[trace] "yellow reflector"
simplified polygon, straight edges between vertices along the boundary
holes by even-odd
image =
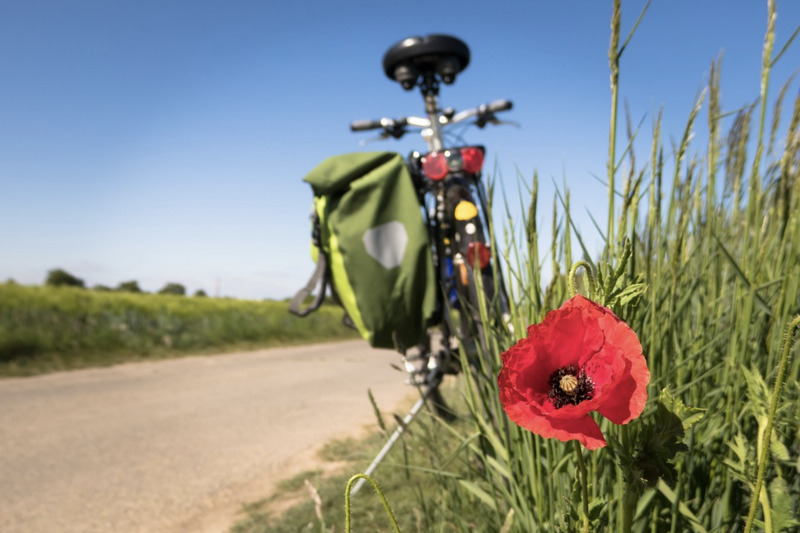
[[[466,221],[476,217],[479,214],[476,207],[473,203],[463,200],[456,206],[454,215],[457,220],[462,221]]]

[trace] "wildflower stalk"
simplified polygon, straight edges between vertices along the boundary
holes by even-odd
[[[400,533],[399,527],[386,498],[381,489],[373,479],[365,474],[361,473],[351,477],[346,486],[345,493],[345,520],[346,518],[345,529],[345,533],[351,533],[351,517],[350,496],[351,490],[355,482],[359,479],[364,479],[370,483],[378,495],[389,518],[395,532],[396,533]]]
[[[614,230],[614,202],[615,186],[614,181],[616,170],[616,137],[619,83],[619,64],[621,53],[619,49],[621,10],[621,0],[614,0],[611,25],[611,41],[609,49],[610,85],[612,95],[609,140],[608,171],[608,230],[606,234],[609,264],[613,260],[615,243]]]
[[[800,324],[800,316],[797,316],[787,327],[781,359],[779,365],[774,388],[771,400],[767,423],[764,434],[763,443],[758,468],[756,483],[752,493],[751,501],[748,515],[744,531],[746,533],[751,531],[764,478],[766,468],[769,458],[770,444],[773,425],[777,410],[777,406],[787,367],[793,338],[795,331]]]
[[[580,444],[576,441],[573,441],[576,455],[578,459],[578,463],[580,474],[582,500],[583,514],[583,525],[582,529],[583,533],[589,533],[589,507],[588,484],[588,480],[587,469],[584,460]]]
[[[613,0],[611,24],[611,40],[608,53],[610,72],[611,108],[609,135],[608,176],[608,228],[606,236],[607,242],[607,257],[609,265],[612,269],[616,245],[616,238],[614,228],[614,219],[615,177],[617,168],[616,157],[616,144],[619,89],[619,78],[620,60],[623,53],[650,5],[650,0],[645,6],[625,41],[620,46],[621,6],[621,0]]]

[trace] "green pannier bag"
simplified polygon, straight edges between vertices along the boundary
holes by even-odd
[[[290,311],[304,317],[321,305],[328,285],[361,336],[375,348],[391,348],[401,351],[422,341],[435,310],[437,291],[428,233],[412,178],[402,157],[393,152],[359,152],[327,158],[303,179],[313,188],[314,198],[312,258],[317,262],[317,267],[309,282],[290,302]],[[313,302],[306,308],[300,307],[318,286],[318,291]]]

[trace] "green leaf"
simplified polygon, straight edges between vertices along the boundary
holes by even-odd
[[[647,289],[647,285],[645,283],[637,282],[638,283],[633,283],[623,288],[623,286],[612,291],[607,300],[606,304],[608,307],[623,306],[641,297]]]
[[[682,516],[690,522],[692,526],[692,530],[701,533],[706,533],[706,529],[702,525],[700,521],[694,513],[682,502],[678,502],[678,510]],[[675,504],[677,500],[677,496],[671,488],[666,485],[662,480],[657,486],[658,489],[671,504]]]
[[[458,481],[463,487],[496,512],[497,508],[495,500],[486,492],[475,483],[470,481],[464,480],[463,479]]]
[[[492,469],[506,479],[512,479],[512,474],[508,469],[506,465],[502,465],[495,457],[490,456],[486,456],[487,463]]]
[[[589,504],[589,517],[592,531],[602,531],[606,530],[608,519],[608,514],[606,510],[608,503],[608,498],[593,498]]]
[[[379,426],[384,433],[388,434],[388,431],[380,411],[378,407],[372,392],[368,387],[368,397],[372,406]]]
[[[736,456],[735,460],[728,457],[723,459],[723,463],[729,468],[729,473],[734,477],[752,488],[753,482],[750,478],[749,474],[752,468],[750,458],[750,453],[749,442],[741,433],[737,433],[734,437],[732,442],[725,442],[728,447]]]
[[[677,480],[677,470],[672,462],[677,453],[689,451],[687,445],[683,442],[686,430],[690,428],[704,416],[704,410],[686,407],[681,400],[672,396],[666,388],[660,394],[656,410],[642,424],[636,437],[635,446],[636,452],[631,462],[622,459],[620,466],[627,471],[629,479],[637,480],[641,487],[654,488],[661,479],[669,486],[674,486]]]
[[[618,305],[625,305],[644,294],[647,289],[647,285],[644,283],[636,283],[628,286],[619,294],[618,299]]]
[[[775,478],[770,484],[769,491],[771,502],[773,529],[776,532],[795,530],[796,526],[800,526],[800,522],[796,520],[792,511],[792,502],[789,488],[785,480],[781,478]]]
[[[658,402],[662,405],[670,412],[674,414],[681,420],[684,430],[688,431],[696,423],[704,416],[706,409],[689,407],[685,406],[680,399],[675,397],[665,388],[660,392]]]
[[[509,451],[505,444],[501,442],[497,435],[490,426],[487,420],[481,417],[476,418],[481,430],[481,437],[487,439],[491,445],[493,452],[496,453],[500,460],[507,465],[509,462]]]
[[[747,393],[749,401],[747,404],[749,410],[757,419],[767,416],[769,401],[771,397],[771,392],[759,372],[755,369],[742,368],[742,375],[744,376],[747,387]]]
[[[639,444],[641,448],[634,461],[634,465],[640,472],[639,478],[647,487],[653,488],[661,478],[670,486],[674,486],[677,480],[677,471],[671,461],[678,452],[688,451],[688,447],[682,442],[685,434],[681,420],[677,416],[666,409],[662,404],[658,404],[653,422],[646,427],[642,433],[642,440]]]
[[[771,441],[770,450],[773,457],[778,461],[786,461],[790,460],[790,454],[788,449],[779,438],[777,432],[773,429],[771,437]]]
[[[570,496],[570,504],[568,514],[571,520],[577,523],[581,520],[582,513],[582,498],[581,483],[579,477],[575,476],[572,482],[572,488]]]
[[[514,520],[515,514],[514,507],[510,508],[502,526],[499,533],[508,533],[514,525]]]

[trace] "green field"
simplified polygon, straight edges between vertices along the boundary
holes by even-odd
[[[0,375],[22,375],[92,366],[100,366],[147,358],[166,357],[192,353],[205,353],[354,338],[357,334],[341,325],[342,311],[332,306],[322,306],[318,311],[303,319],[290,315],[287,302],[184,297],[180,296],[92,291],[80,288],[23,286],[12,283],[0,284]]]

